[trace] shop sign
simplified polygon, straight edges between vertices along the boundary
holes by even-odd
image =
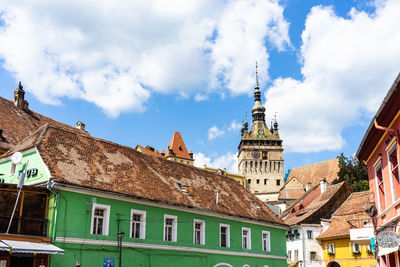
[[[105,257],[103,261],[103,267],[114,267],[114,258],[111,258]]]
[[[377,234],[377,240],[378,245],[384,248],[395,248],[399,246],[400,240],[400,239],[397,233],[393,231],[382,231]]]

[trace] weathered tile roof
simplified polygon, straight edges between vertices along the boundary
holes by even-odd
[[[0,136],[0,150],[6,151],[23,140],[25,138],[36,130],[41,126],[47,123],[50,123],[54,125],[57,125],[74,129],[73,127],[54,120],[50,118],[37,113],[29,109],[20,109],[16,108],[13,102],[1,97],[0,98],[0,132],[2,129],[2,133]]]
[[[335,212],[332,216],[331,222],[329,226],[318,238],[325,238],[339,236],[349,235],[352,228],[359,228],[364,226],[364,222],[370,222],[372,225],[372,222],[365,210],[373,205],[373,201],[371,199],[371,194],[368,190],[363,192],[356,192],[352,193],[349,197]]]
[[[12,150],[8,152],[5,156],[9,155],[17,150],[23,151],[35,146],[49,170],[54,181],[64,184],[74,185],[116,193],[157,202],[206,210],[278,224],[284,224],[263,202],[253,195],[234,180],[228,177],[162,158],[143,154],[131,148],[76,132],[58,126],[44,125]],[[219,205],[216,204],[216,190],[220,190]],[[186,193],[181,191],[180,186],[185,187]]]
[[[328,186],[324,193],[320,194],[320,186],[318,185],[311,189],[300,199],[294,203],[287,209],[289,213],[284,213],[284,220],[286,224],[293,225],[303,223],[319,223],[320,218],[330,218],[332,214],[351,193],[351,188],[344,182],[342,182],[334,185]],[[302,208],[299,207],[302,205]]]
[[[154,156],[163,157],[158,151],[158,150],[153,151],[155,150],[149,148],[149,146],[144,147],[138,144],[135,149],[138,151],[139,151],[146,154]]]
[[[338,159],[332,159],[330,160],[324,161],[316,163],[295,168],[291,169],[291,170],[286,183],[285,184],[289,183],[291,179],[295,178],[301,182],[304,186],[309,182],[313,186],[319,183],[321,179],[326,178],[329,185],[334,180],[338,178],[337,174],[339,171]]]
[[[283,200],[292,200],[300,198],[303,194],[304,196],[305,191],[304,189],[292,188],[282,188],[279,192],[279,194],[278,199]]]

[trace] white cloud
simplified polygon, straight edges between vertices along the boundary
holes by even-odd
[[[242,125],[235,120],[233,120],[228,128],[228,131],[232,132],[233,131],[238,131],[240,130]]]
[[[400,1],[392,0],[377,6],[376,14],[371,15],[353,9],[346,18],[336,16],[332,7],[317,6],[313,8],[307,18],[302,36],[301,56],[303,80],[280,78],[273,81],[273,85],[266,94],[267,101],[266,106],[269,112],[278,112],[278,119],[281,127],[280,132],[288,150],[292,151],[305,152],[341,149],[345,143],[342,134],[343,129],[358,122],[362,114],[370,115],[376,112],[380,103],[393,82],[399,70],[400,54],[400,30],[398,26],[398,15],[400,11]]]
[[[276,0],[244,0],[214,1],[194,0],[188,1],[176,0],[167,2],[163,0],[133,1],[122,0],[109,2],[60,0],[26,1],[3,0],[0,9],[0,17],[4,24],[0,29],[0,59],[4,62],[3,67],[18,79],[23,81],[26,89],[34,94],[45,103],[59,104],[61,97],[78,98],[94,103],[111,116],[118,116],[121,112],[132,111],[143,111],[152,92],[176,94],[186,97],[194,94],[197,101],[204,100],[207,94],[216,90],[223,96],[226,90],[219,90],[226,85],[228,92],[241,93],[249,91],[253,84],[254,60],[261,62],[260,72],[264,77],[268,77],[268,52],[264,46],[265,39],[278,49],[282,49],[289,43],[288,32],[288,24],[283,17],[283,9]]]
[[[209,127],[208,134],[208,139],[211,140],[215,139],[216,138],[225,134],[225,131],[220,129],[216,126],[215,125],[210,128]]]
[[[200,152],[194,154],[194,166],[202,168],[205,164],[209,167],[217,168],[222,169],[226,168],[228,172],[234,173],[238,173],[237,164],[238,160],[237,157],[237,153],[233,153],[229,151],[227,153],[221,156],[213,157],[208,157],[204,154]]]
[[[195,101],[199,101],[197,102],[208,100],[209,97],[207,97],[209,96],[204,94],[198,93],[195,95]]]

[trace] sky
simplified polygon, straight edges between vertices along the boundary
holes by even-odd
[[[18,81],[22,81],[30,109],[71,125],[83,120],[90,135],[129,146],[149,145],[161,151],[166,149],[174,131],[180,131],[188,149],[193,151],[196,166],[208,165],[237,172],[237,151],[240,140],[240,128],[244,119],[251,121],[251,109],[254,103],[255,65],[257,60],[263,102],[266,108],[267,126],[276,115],[284,148],[285,170],[296,167],[334,158],[343,153],[348,157],[354,155],[372,118],[400,70],[400,30],[398,26],[399,0],[235,0],[213,1],[202,0],[96,1],[52,0],[30,1],[1,0],[0,8],[0,96],[11,100]]]

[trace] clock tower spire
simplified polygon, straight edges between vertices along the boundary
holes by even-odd
[[[262,105],[261,98],[261,93],[258,78],[258,67],[256,62],[254,97],[254,105],[252,109],[252,120],[250,132],[247,129],[247,122],[243,125],[242,130],[241,139],[238,150],[238,167],[239,173],[245,176],[247,180],[247,186],[250,191],[264,201],[277,201],[278,197],[279,191],[283,184],[284,170],[284,166],[282,141],[277,131],[278,125],[275,118],[274,128],[269,129],[265,122],[265,114],[266,108]]]

